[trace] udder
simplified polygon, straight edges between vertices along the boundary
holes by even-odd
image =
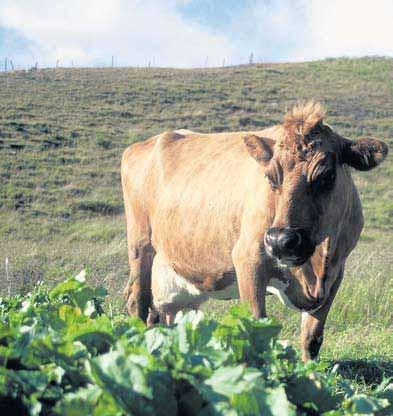
[[[198,288],[188,280],[179,274],[169,265],[166,262],[158,252],[153,260],[152,271],[152,287],[153,307],[155,311],[160,314],[167,314],[174,315],[179,311],[185,309],[195,309],[199,307],[201,303],[207,299],[207,294]]]

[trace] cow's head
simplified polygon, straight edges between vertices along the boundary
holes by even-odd
[[[364,171],[372,169],[384,160],[388,151],[387,145],[379,140],[367,137],[354,141],[349,140],[339,135],[323,122],[324,113],[320,105],[315,103],[296,106],[285,118],[283,125],[277,128],[274,140],[253,135],[245,137],[244,141],[250,154],[263,166],[268,184],[267,200],[270,217],[269,226],[265,233],[264,240],[266,251],[281,263],[291,266],[300,266],[310,258],[319,244],[336,232],[348,206],[348,200],[351,196],[352,188],[348,166]]]

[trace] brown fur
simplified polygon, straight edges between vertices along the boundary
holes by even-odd
[[[319,103],[312,103],[296,106],[285,118],[283,124],[261,131],[212,134],[202,134],[186,131],[168,132],[131,146],[124,152],[121,171],[127,222],[127,233],[130,268],[130,280],[125,290],[130,312],[137,314],[146,320],[151,302],[150,280],[152,258],[158,252],[175,271],[201,290],[223,289],[231,280],[227,276],[236,276],[241,299],[250,302],[255,317],[265,316],[265,293],[269,280],[273,277],[288,282],[290,288],[286,292],[292,303],[302,310],[314,311],[304,317],[302,327],[303,359],[315,358],[316,339],[321,339],[325,320],[341,279],[346,258],[357,242],[363,225],[361,205],[348,165],[352,159],[350,141],[340,136],[323,123],[324,112]],[[302,266],[282,269],[268,256],[264,248],[264,234],[269,227],[307,227],[317,244],[314,254]],[[334,188],[323,200],[308,193],[310,181],[333,166],[338,176]],[[370,139],[378,154],[369,164],[379,164],[387,154],[386,144]]]

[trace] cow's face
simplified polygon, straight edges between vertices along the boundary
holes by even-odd
[[[376,139],[364,138],[354,142],[340,136],[322,122],[322,111],[319,105],[311,104],[307,106],[295,108],[293,112],[287,116],[276,141],[255,136],[246,137],[245,142],[250,154],[263,165],[268,185],[267,200],[271,217],[269,227],[265,233],[264,242],[267,253],[278,260],[281,265],[300,266],[310,258],[319,244],[336,233],[345,213],[346,201],[351,191],[349,174],[346,166],[351,166],[359,170],[370,170],[384,160],[388,150],[386,144]]]

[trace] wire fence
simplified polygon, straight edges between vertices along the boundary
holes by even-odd
[[[0,72],[19,70],[35,71],[35,70],[47,68],[67,68],[90,67],[113,67],[117,66],[116,64],[115,57],[111,56],[107,63],[104,59],[100,64],[94,65],[78,65],[76,61],[72,59],[68,62],[62,62],[59,58],[51,65],[46,63],[42,65],[37,61],[29,65],[25,63],[20,65],[16,64],[14,60],[8,57],[4,58],[0,58]],[[155,63],[154,58],[145,65],[149,67],[154,67]]]
[[[71,59],[70,61],[66,62],[58,59],[51,65],[46,63],[42,65],[37,61],[32,63],[31,65],[23,64],[18,65],[11,57],[0,58],[0,72],[9,71],[20,70],[35,71],[42,68],[65,68],[98,67],[116,67],[125,66],[146,67],[150,68],[155,67],[160,67],[155,58],[147,60],[146,65],[119,65],[115,56],[112,56],[107,59],[103,59],[99,64],[91,65],[79,65],[76,60]],[[226,57],[225,57],[220,61],[216,59],[213,61],[207,56],[201,63],[201,67],[223,67],[241,64],[241,63],[236,64],[230,63]],[[261,59],[256,60],[253,51],[248,57],[247,64],[251,65],[257,63],[262,63]]]
[[[0,71],[14,70],[15,69],[14,62],[13,60],[7,57],[5,58],[0,60]]]

